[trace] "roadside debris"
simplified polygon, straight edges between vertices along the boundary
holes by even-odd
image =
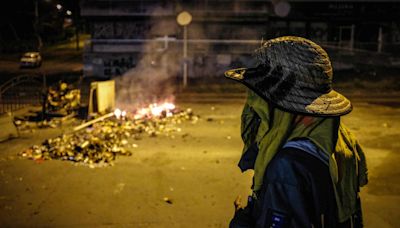
[[[129,140],[135,140],[139,139],[144,135],[151,137],[156,137],[159,135],[164,135],[168,136],[173,133],[181,130],[177,125],[185,121],[192,121],[199,118],[193,114],[192,110],[180,111],[174,108],[167,112],[162,111],[156,115],[148,114],[141,114],[140,118],[137,118],[137,114],[131,115],[126,113],[122,116],[122,111],[107,114],[96,119],[92,120],[74,128],[72,132],[66,133],[55,138],[45,140],[41,145],[35,145],[27,149],[18,155],[35,160],[51,160],[53,159],[71,161],[89,165],[89,167],[113,165],[113,161],[120,155],[127,156],[133,155],[130,149],[139,147],[134,143],[129,143]]]
[[[63,117],[56,117],[48,120],[36,121],[30,121],[21,117],[14,118],[14,123],[18,130],[23,132],[24,131],[33,131],[34,129],[45,128],[57,128],[61,126],[65,123],[71,120],[75,117],[76,113],[72,113],[68,115]]]
[[[60,82],[55,86],[49,87],[47,95],[46,106],[46,110],[51,113],[59,113],[65,115],[69,114],[75,111],[79,108],[80,102],[80,90],[73,88],[72,84],[68,85],[68,84],[64,82]]]
[[[173,202],[169,197],[165,197],[163,198],[164,202],[165,202],[169,204],[173,204]]]
[[[46,94],[44,94],[44,102],[42,106],[40,112],[38,109],[34,112],[30,111],[22,116],[18,116],[14,117],[14,123],[19,131],[25,131],[29,130],[32,131],[38,128],[56,128],[61,126],[65,122],[75,116],[80,106],[80,90],[75,88],[73,84],[68,84],[61,81],[55,85],[48,88]]]

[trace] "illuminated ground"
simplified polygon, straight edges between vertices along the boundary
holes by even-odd
[[[16,153],[48,137],[58,135],[61,130],[43,130],[0,144],[0,227],[22,227],[26,226],[43,227],[226,227],[233,212],[233,199],[240,194],[244,196],[250,192],[251,173],[241,174],[236,165],[242,146],[239,135],[241,109],[244,97],[242,93],[238,95],[215,93],[190,94],[183,96],[177,104],[181,107],[192,108],[202,119],[196,124],[186,123],[181,125],[182,131],[173,137],[144,138],[135,142],[138,146],[131,157],[119,157],[114,167],[93,169],[59,161],[46,161],[42,163],[17,158]],[[400,227],[400,170],[398,166],[400,159],[400,114],[399,101],[399,94],[394,94],[344,93],[354,99],[355,110],[344,120],[358,137],[364,148],[367,155],[370,173],[370,184],[362,191],[363,205],[366,227]],[[166,203],[163,197],[168,197],[173,204]]]

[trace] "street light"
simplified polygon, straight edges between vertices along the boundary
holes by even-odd
[[[67,9],[66,14],[70,16],[71,14],[72,16],[72,13],[69,9],[68,11]]]
[[[184,62],[183,69],[183,86],[186,87],[187,85],[187,76],[188,72],[187,61],[187,25],[189,25],[190,24],[192,20],[192,16],[189,12],[185,11],[182,11],[177,17],[177,19],[176,19],[179,25],[183,26],[184,32],[183,36],[184,36],[183,55]]]
[[[62,5],[61,4],[57,4],[56,7],[59,11],[60,10],[62,9]]]

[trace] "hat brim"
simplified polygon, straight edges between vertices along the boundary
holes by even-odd
[[[292,89],[293,92],[287,92],[283,99],[273,99],[273,95],[266,91],[264,91],[257,87],[254,81],[257,81],[257,68],[239,68],[235,69],[232,69],[225,72],[225,77],[240,82],[256,93],[267,101],[286,111],[291,112],[319,116],[341,116],[350,113],[352,110],[352,104],[346,97],[334,90],[331,90],[327,93],[320,93],[313,91],[303,92],[300,87]]]

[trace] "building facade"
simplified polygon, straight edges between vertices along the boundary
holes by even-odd
[[[84,54],[84,75],[107,78],[121,75],[130,69],[140,67],[167,68],[166,72],[175,76],[182,75],[181,66],[185,60],[189,65],[189,77],[199,77],[220,75],[224,69],[244,65],[251,65],[253,50],[260,46],[262,40],[284,35],[295,35],[309,38],[325,46],[333,56],[341,54],[341,50],[353,53],[359,51],[378,53],[397,52],[400,42],[400,22],[397,14],[400,10],[399,4],[395,1],[363,1],[285,0],[276,1],[256,0],[135,0],[82,0],[81,5],[81,16],[86,18],[90,26],[91,38],[86,44]],[[176,21],[177,14],[185,10],[192,14],[192,22],[187,26],[188,36],[188,58],[183,60],[183,29]]]

